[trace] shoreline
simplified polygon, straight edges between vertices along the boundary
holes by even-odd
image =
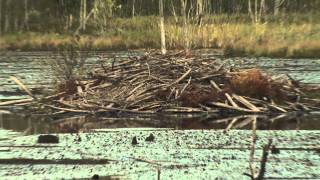
[[[291,58],[295,59],[302,58],[320,58],[320,40],[314,39],[304,39],[300,40],[294,39],[286,39],[281,42],[278,38],[283,36],[269,38],[269,36],[277,36],[271,33],[265,37],[262,37],[254,35],[247,37],[239,35],[238,37],[233,35],[227,38],[222,36],[215,35],[207,40],[204,40],[205,36],[213,32],[205,30],[197,32],[190,32],[193,34],[189,41],[192,42],[190,49],[192,50],[205,49],[217,49],[222,51],[224,56],[229,57],[258,57],[281,58]],[[13,51],[57,51],[62,50],[73,43],[73,36],[71,35],[48,33],[50,34],[26,33],[21,34],[3,35],[0,39],[0,52]],[[132,51],[141,50],[147,51],[153,49],[160,49],[160,39],[157,34],[152,37],[148,36],[144,38],[142,33],[133,38],[126,36],[116,35],[106,36],[82,35],[80,39],[79,48],[80,50],[89,51]],[[183,49],[183,40],[179,33],[176,37],[174,30],[168,30],[167,41],[167,50],[179,50]],[[297,36],[302,36],[302,34],[297,34]]]

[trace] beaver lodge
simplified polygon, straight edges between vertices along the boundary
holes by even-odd
[[[33,98],[29,99],[1,102],[0,105],[20,105],[24,106],[39,105],[50,113],[57,114],[70,112],[75,113],[109,113],[113,114],[118,112],[151,114],[158,113],[220,113],[227,112],[231,114],[242,113],[284,113],[294,111],[308,111],[319,110],[320,99],[310,98],[320,89],[319,87],[302,84],[288,76],[279,78],[268,74],[259,69],[235,69],[219,62],[212,58],[205,58],[181,51],[162,55],[156,52],[148,53],[142,56],[130,57],[123,60],[104,60],[100,67],[93,70],[89,77],[85,79],[70,80],[60,83],[57,94],[41,99],[35,98],[19,80],[14,80]]]

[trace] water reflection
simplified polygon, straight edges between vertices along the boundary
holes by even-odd
[[[219,118],[215,115],[181,116],[177,116],[161,115],[149,117],[136,116],[116,117],[104,117],[86,116],[64,117],[56,117],[22,114],[8,114],[0,112],[0,128],[23,132],[26,135],[30,134],[49,133],[69,133],[86,132],[91,129],[114,128],[133,128],[144,127],[163,128],[186,129],[224,129],[228,128],[233,129],[251,129],[251,123],[253,118],[257,118],[257,128],[261,130],[320,130],[320,114],[305,114],[293,113],[276,116],[253,115],[244,115],[231,117]]]

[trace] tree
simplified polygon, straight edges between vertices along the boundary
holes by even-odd
[[[86,30],[86,22],[85,20],[87,16],[87,1],[85,0],[81,0],[80,9],[80,13],[79,11],[80,17],[80,21],[79,19],[80,23],[80,26],[82,30]]]
[[[285,0],[275,0],[274,5],[274,14],[276,17],[279,13],[279,11],[280,7],[284,4]]]
[[[184,37],[185,50],[188,51],[190,47],[188,46],[190,46],[189,43],[188,30],[187,15],[187,0],[180,0],[181,4],[181,13],[183,20]]]
[[[25,11],[24,24],[24,25],[27,31],[28,29],[29,31],[29,19],[28,4],[28,0],[24,0],[24,4],[25,8],[24,7]]]
[[[135,17],[135,0],[132,0],[132,17]]]
[[[94,3],[94,10],[93,10],[95,18],[94,23],[96,26],[96,27],[100,29],[100,33],[101,33],[105,32],[107,27],[109,18],[113,16],[113,11],[114,5],[115,5],[113,0],[95,0]]]
[[[162,54],[166,54],[166,47],[165,34],[164,19],[164,7],[163,0],[159,0],[159,10],[160,20],[160,24],[161,40],[161,50]]]
[[[258,0],[255,0],[254,3],[254,13],[252,10],[252,5],[251,0],[248,0],[248,11],[252,20],[253,23],[257,24],[261,23],[262,16],[264,15],[265,9],[265,0],[260,0],[260,4]]]
[[[10,27],[10,18],[9,20],[10,16],[10,8],[11,10],[10,5],[10,0],[5,0],[5,17],[4,22],[5,20],[4,25],[4,32],[8,32]]]
[[[202,24],[203,9],[203,1],[205,0],[197,0],[196,16],[197,18],[197,23],[200,27]]]
[[[0,35],[2,35],[2,0],[0,0]]]

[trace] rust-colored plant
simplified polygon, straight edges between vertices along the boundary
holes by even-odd
[[[238,72],[232,75],[230,79],[230,84],[232,91],[233,91],[241,95],[249,96],[254,97],[267,97],[271,94],[272,90],[272,85],[271,81],[268,77],[268,76],[263,73],[260,69],[254,68],[255,69],[251,69],[243,71]]]

